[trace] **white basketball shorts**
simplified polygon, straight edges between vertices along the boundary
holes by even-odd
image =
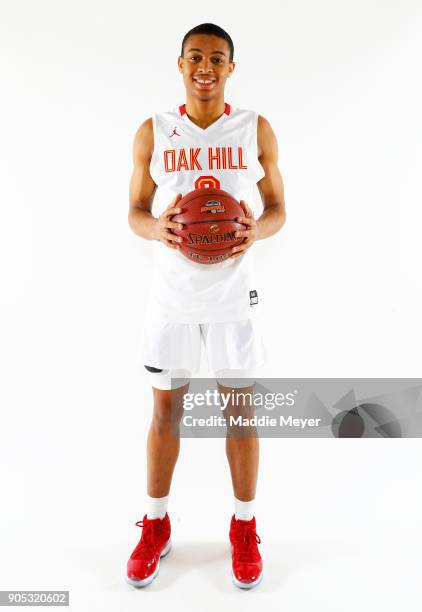
[[[170,323],[157,320],[146,320],[143,327],[141,345],[138,358],[139,365],[148,366],[149,381],[160,379],[163,386],[152,385],[158,388],[170,388],[170,378],[188,378],[200,369],[201,346],[204,346],[209,370],[217,377],[240,377],[249,378],[256,375],[257,369],[267,362],[267,353],[259,318],[236,321],[201,324]],[[151,372],[152,368],[162,372]]]

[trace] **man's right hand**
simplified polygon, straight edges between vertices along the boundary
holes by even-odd
[[[181,212],[181,208],[177,208],[177,204],[182,198],[182,194],[177,194],[176,196],[157,220],[157,226],[156,239],[162,242],[170,248],[180,250],[179,243],[183,241],[183,238],[174,234],[169,230],[174,229],[182,229],[184,225],[170,221],[170,217]]]

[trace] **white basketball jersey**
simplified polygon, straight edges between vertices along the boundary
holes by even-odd
[[[177,193],[184,195],[198,188],[209,187],[225,190],[238,200],[244,200],[254,210],[254,186],[265,174],[257,156],[257,112],[239,109],[226,104],[224,114],[204,130],[189,119],[184,105],[153,116],[154,148],[150,165],[150,174],[157,186],[153,202],[152,214],[158,218],[171,202]],[[206,323],[241,320],[256,317],[258,310],[258,287],[254,276],[253,261],[253,246],[240,257],[227,259],[219,263],[206,265],[191,261],[180,252],[170,248],[158,241],[154,241],[154,280],[148,305],[148,314],[171,323]],[[253,210],[255,219],[260,215],[260,211]]]

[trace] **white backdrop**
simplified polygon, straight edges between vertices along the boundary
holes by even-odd
[[[124,1],[1,0],[0,31],[2,85],[0,122],[1,188],[1,409],[2,521],[1,588],[72,589],[74,609],[99,609],[140,606],[140,599],[160,591],[161,604],[193,584],[209,595],[208,606],[232,606],[235,593],[230,585],[224,540],[232,508],[230,486],[222,442],[185,441],[173,488],[171,508],[183,553],[167,566],[171,580],[162,575],[148,592],[135,593],[122,581],[125,563],[139,535],[132,524],[142,516],[145,484],[145,438],[151,411],[151,392],[135,364],[146,297],[151,278],[151,244],[131,234],[127,219],[132,140],[139,124],[147,117],[184,101],[184,87],[176,64],[184,32],[207,20],[226,28],[234,40],[236,69],[227,86],[227,102],[256,110],[270,121],[279,141],[279,163],[286,185],[287,224],[279,234],[254,246],[263,289],[264,323],[271,360],[267,375],[281,377],[419,377],[422,357],[420,247],[421,38],[422,9],[416,0],[322,0],[232,3],[217,0],[209,6]],[[391,610],[415,589],[416,541],[420,543],[421,500],[416,489],[421,455],[419,441],[300,441],[264,440],[257,514],[267,556],[266,581],[255,594],[268,606],[288,605],[289,609],[370,610],[375,602]],[[387,532],[402,566],[384,563]],[[390,583],[388,597],[376,591],[373,571]],[[352,571],[362,590],[343,600]],[[416,598],[406,609],[421,609]]]

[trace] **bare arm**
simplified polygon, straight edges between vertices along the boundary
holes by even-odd
[[[265,171],[265,176],[259,181],[257,185],[263,202],[264,210],[261,216],[257,219],[258,229],[258,239],[266,238],[278,232],[284,225],[286,218],[284,195],[284,187],[282,177],[278,165],[278,144],[274,133],[268,121],[264,117],[258,116],[258,158]]]
[[[152,204],[156,186],[150,174],[149,169],[154,144],[153,137],[152,118],[145,121],[139,128],[136,134],[133,145],[133,170],[130,183],[129,201],[130,203],[128,219],[130,227],[137,235],[150,240],[157,239],[157,220],[151,215]]]
[[[133,150],[133,162],[134,166],[130,182],[129,197],[129,209],[128,218],[129,224],[134,233],[143,238],[150,240],[161,240],[167,247],[178,249],[176,242],[180,242],[179,238],[173,234],[169,230],[179,225],[169,221],[169,217],[181,211],[174,207],[181,198],[181,193],[177,195],[158,219],[153,216],[151,212],[154,195],[157,187],[150,174],[149,168],[154,146],[152,119],[148,118],[139,128],[134,139]]]
[[[285,223],[286,215],[285,209],[283,180],[278,167],[278,148],[275,135],[268,121],[263,116],[258,116],[258,128],[257,132],[258,148],[258,158],[266,174],[257,184],[262,199],[264,210],[260,217],[256,221],[249,206],[243,199],[240,203],[245,211],[245,217],[238,217],[238,221],[246,225],[246,229],[234,232],[236,237],[244,237],[244,241],[239,245],[232,248],[232,258],[241,257],[252,245],[255,241],[269,237],[279,231]]]

